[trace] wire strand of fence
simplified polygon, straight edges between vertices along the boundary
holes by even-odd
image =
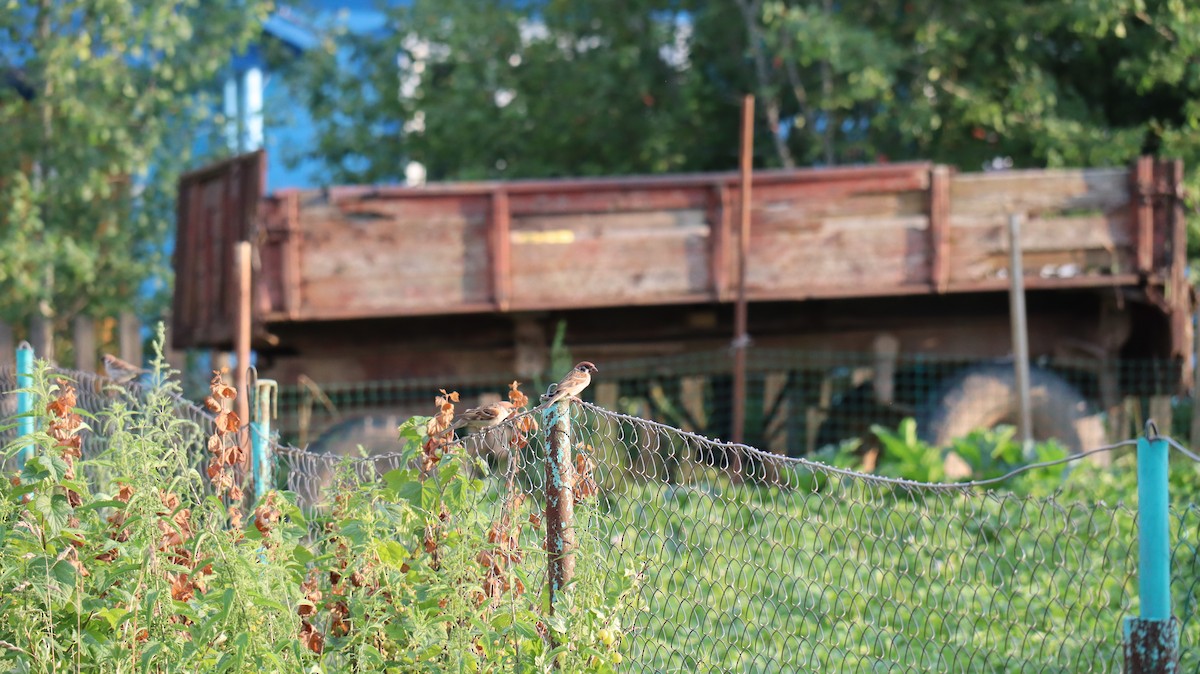
[[[1066,456],[1060,459],[1025,464],[1000,476],[988,479],[946,483],[923,482],[875,475],[832,466],[800,457],[784,457],[746,445],[714,440],[657,422],[607,410],[587,402],[581,402],[583,408],[621,420],[667,431],[704,442],[717,444],[734,451],[742,452],[748,456],[798,465],[870,481],[907,487],[930,489],[970,489],[1002,483],[1018,475],[1033,470],[1077,462],[1089,456],[1137,445],[1136,441],[1130,440],[1113,443]],[[1196,457],[1184,449],[1184,453]],[[1182,448],[1172,441],[1177,448]]]
[[[1190,450],[1171,437],[1167,436],[1165,438],[1170,446],[1188,458],[1195,462],[1200,463],[1200,456]]]

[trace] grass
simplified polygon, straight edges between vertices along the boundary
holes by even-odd
[[[719,479],[678,486],[639,485],[608,498],[611,529],[600,534],[614,544],[608,560],[617,569],[632,559],[648,560],[640,610],[625,621],[635,627],[629,657],[649,671],[900,671],[1043,672],[1121,671],[1123,618],[1136,614],[1136,513],[1131,507],[1078,500],[1078,493],[1050,498],[1001,493],[911,491],[838,476],[825,482],[820,492],[725,487]],[[1200,513],[1194,506],[1176,510],[1176,614],[1185,617],[1195,610],[1195,592],[1200,573],[1195,552]],[[1185,623],[1183,669],[1190,672],[1200,665],[1200,624]]]

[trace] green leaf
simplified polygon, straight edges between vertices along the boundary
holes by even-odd
[[[84,512],[106,508],[124,509],[127,505],[123,501],[111,500],[95,500],[81,505],[76,508],[76,512]]]
[[[143,672],[151,672],[150,668],[156,655],[163,649],[163,644],[159,642],[153,642],[145,648],[140,659],[140,667]]]
[[[306,565],[316,557],[302,544],[298,544],[293,548],[292,555],[293,559],[299,564]]]
[[[376,542],[376,553],[383,564],[398,569],[409,560],[410,554],[400,543],[390,540],[381,540]]]
[[[443,490],[442,497],[447,508],[454,512],[461,510],[465,504],[467,499],[468,489],[467,480],[459,478],[452,481]]]
[[[96,615],[106,620],[111,628],[115,631],[131,614],[130,612],[114,607],[107,607],[96,611]]]
[[[66,526],[72,510],[66,497],[61,494],[54,494],[42,493],[37,495],[31,505],[31,510],[37,514],[51,537],[57,536]]]
[[[56,484],[68,469],[67,464],[59,457],[46,454],[38,454],[26,461],[22,470],[21,477],[22,482],[33,483],[45,480]]]
[[[418,475],[414,470],[396,469],[388,472],[383,476],[387,488],[387,492],[392,499],[409,503],[413,508],[423,509],[423,483],[418,479]]]
[[[51,568],[51,576],[62,585],[68,587],[75,585],[78,574],[74,566],[66,560],[63,560],[55,562]]]

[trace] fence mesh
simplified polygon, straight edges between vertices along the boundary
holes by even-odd
[[[560,479],[574,496],[575,580],[584,592],[628,586],[636,598],[620,618],[625,671],[789,671],[1114,672],[1122,669],[1122,620],[1138,611],[1136,511],[1127,504],[1097,501],[1084,490],[1046,492],[1016,482],[993,489],[959,485],[921,484],[866,474],[714,440],[703,435],[591,404],[570,404],[569,458]],[[503,594],[514,610],[540,611],[548,577],[544,514],[547,483],[547,430],[557,419],[536,413],[541,432],[518,435],[511,422],[469,435],[447,448],[446,458],[483,479],[487,487],[468,508],[479,521],[529,522],[515,531],[509,554],[525,592]],[[1172,505],[1172,588],[1176,614],[1182,621],[1181,671],[1200,672],[1200,560],[1200,511],[1194,503]],[[364,481],[410,465],[411,454],[385,452],[350,460],[281,443],[274,448],[278,485],[294,492],[319,523],[323,494],[339,465],[348,465]],[[119,400],[136,407],[146,396],[137,386],[116,393],[90,374],[64,372],[77,382],[80,408],[101,416]],[[212,419],[205,411],[179,399],[178,417],[195,427],[195,466]],[[107,446],[102,423],[84,441],[84,459],[96,456]],[[14,390],[12,371],[0,373],[0,390]],[[6,415],[15,409],[12,395],[5,395]]]
[[[966,429],[1016,422],[1015,385],[1011,363],[903,354],[883,363],[876,354],[755,348],[748,353],[744,442],[785,456],[807,456],[845,442],[875,443],[872,424],[893,428],[905,417],[914,418],[922,435],[940,444]],[[1193,403],[1174,396],[1179,363],[1162,360],[1128,360],[1108,363],[1066,356],[1033,362],[1034,427],[1041,437],[1057,436],[1076,451],[1136,435],[1145,417],[1153,416],[1165,431],[1182,438],[1188,436]],[[427,413],[430,398],[440,387],[458,391],[468,406],[497,400],[511,378],[450,376],[439,379],[410,379],[345,383],[308,381],[303,385],[282,385],[279,391],[279,427],[284,441],[316,451],[351,451],[359,442],[376,448],[396,444],[392,429],[406,417]],[[733,362],[727,350],[601,363],[602,373],[583,397],[603,407],[711,437],[732,438]],[[525,386],[540,389],[550,382],[532,379]]]

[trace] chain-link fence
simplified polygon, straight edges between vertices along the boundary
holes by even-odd
[[[862,473],[710,439],[701,434],[590,404],[571,403],[568,429],[551,413],[533,412],[540,430],[520,432],[513,420],[443,445],[440,455],[486,483],[470,507],[493,521],[529,521],[512,535],[507,560],[518,560],[522,592],[505,594],[514,609],[542,614],[548,576],[562,572],[563,556],[547,562],[548,539],[567,546],[577,592],[628,588],[620,618],[621,671],[789,671],[1114,672],[1122,669],[1122,620],[1137,613],[1137,510],[1119,502],[1099,501],[1087,484],[1062,492],[1060,472],[1025,474],[992,486],[928,484]],[[1200,672],[1200,558],[1200,507],[1176,502],[1171,510],[1173,611],[1182,621],[1181,670]],[[311,512],[320,512],[334,471],[347,463],[365,480],[416,462],[411,448],[351,460],[281,444],[274,448],[278,485],[293,491]],[[78,383],[80,408],[101,417],[118,399],[134,406],[144,398],[136,385],[117,393],[89,374],[67,373]],[[180,399],[179,417],[196,428],[196,466],[211,417]],[[85,460],[104,449],[104,424],[95,424],[84,445]],[[0,390],[14,390],[12,372],[0,374]],[[569,513],[559,506],[565,498],[574,504]],[[419,412],[433,411],[428,396]]]
[[[848,442],[877,444],[872,425],[894,428],[907,416],[915,419],[921,436],[941,445],[970,430],[1017,422],[1016,386],[1012,363],[902,355],[889,360],[870,353],[824,353],[754,348],[748,355],[744,440],[747,444],[786,456],[804,456]],[[1056,438],[1075,451],[1132,436],[1150,414],[1176,437],[1188,437],[1192,401],[1173,397],[1179,364],[1171,361],[1135,360],[1107,362],[1061,358],[1036,361],[1031,368],[1035,437]],[[280,387],[278,424],[284,441],[319,452],[350,452],[358,445],[385,447],[396,442],[392,430],[402,419],[427,412],[430,398],[441,388],[458,391],[469,406],[498,400],[512,378],[450,377],[442,380],[416,379],[346,383],[309,381]],[[600,363],[601,373],[583,397],[605,408],[656,421],[710,437],[733,438],[733,378],[731,354],[723,351]],[[542,388],[549,382],[525,381],[525,388]]]

